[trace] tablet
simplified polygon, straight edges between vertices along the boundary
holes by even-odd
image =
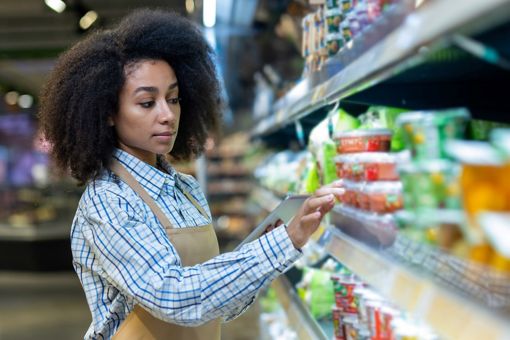
[[[289,195],[283,199],[277,207],[265,218],[259,224],[234,250],[235,251],[237,250],[245,244],[250,242],[256,239],[262,235],[270,224],[275,224],[280,218],[286,226],[288,225],[298,210],[307,198],[311,196],[308,195]]]

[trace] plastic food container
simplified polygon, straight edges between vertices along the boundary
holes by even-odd
[[[345,340],[344,327],[343,329],[342,320],[342,309],[335,306],[334,306],[332,310],[333,327],[334,331],[335,340]]]
[[[333,280],[334,289],[335,295],[335,302],[337,307],[340,308],[343,313],[348,313],[357,315],[358,311],[355,301],[354,292],[355,288],[361,286],[361,283],[357,280],[351,275],[333,275],[331,279]]]
[[[492,144],[500,153],[502,158],[508,163],[510,163],[510,129],[497,128],[493,130],[490,135],[490,140]]]
[[[402,187],[402,182],[374,182],[366,185],[364,189],[365,192],[368,197],[369,205],[369,211],[381,214],[391,213],[403,208]]]
[[[502,152],[501,145],[497,144],[500,148],[496,149],[491,144],[484,142],[453,141],[448,143],[448,152],[463,164],[460,176],[460,191],[463,193],[462,198],[463,207],[468,218],[468,227],[469,237],[472,243],[476,243],[481,244],[485,242],[485,238],[478,220],[480,214],[488,211],[497,212],[501,212],[510,211],[510,182],[509,178],[510,170],[510,163],[505,162],[505,156]],[[497,141],[492,138],[493,143]]]
[[[340,26],[342,19],[342,13],[339,7],[335,8],[329,9],[324,12],[327,28],[327,32],[328,34],[335,33],[339,33],[340,31]]]
[[[333,56],[338,53],[341,48],[343,48],[344,44],[344,38],[342,34],[343,33],[331,33],[327,35],[326,36],[326,47],[328,55],[329,56]]]
[[[465,222],[465,216],[462,210],[453,210],[435,209],[417,213],[409,211],[400,211],[395,214],[395,218],[402,234],[408,238],[417,242],[435,245],[445,250],[449,250],[455,247],[456,243],[462,240],[463,236],[462,227]]]
[[[343,160],[343,165],[342,172],[345,178],[352,181],[358,182],[363,179],[363,164],[360,160],[360,154],[346,154],[340,156]]]
[[[381,309],[381,322],[380,333],[378,339],[395,339],[393,332],[392,326],[392,322],[401,315],[400,311],[396,309],[389,306],[383,306]]]
[[[335,135],[335,140],[337,147],[337,153],[342,154],[349,153],[372,152],[387,152],[390,150],[392,134],[391,130],[387,129],[369,129],[365,130],[354,130],[346,132],[340,132]]]
[[[360,189],[360,184],[358,183],[353,182],[349,181],[344,181],[344,185],[345,191],[344,195],[342,197],[342,203],[343,203],[348,206],[355,207],[359,207],[358,200],[358,193]]]
[[[370,209],[370,197],[367,188],[369,185],[364,184],[366,183],[361,183],[358,187],[358,189],[356,193],[356,198],[357,202],[356,207],[357,207],[362,210],[369,211]]]
[[[384,302],[380,301],[368,301],[365,305],[369,328],[374,339],[380,339],[375,336],[380,334],[381,322],[381,309],[384,305]]]
[[[361,180],[368,181],[394,181],[399,179],[399,175],[397,169],[397,158],[396,154],[381,152],[376,152],[372,153],[363,153],[358,156],[358,161],[362,170]]]
[[[459,164],[444,160],[436,160],[425,163],[409,164],[402,164],[398,166],[401,180],[403,184],[403,196],[406,209],[411,210],[446,209],[459,209],[461,206],[461,194],[459,182],[459,177],[460,169]]]
[[[350,154],[346,154],[348,155],[339,155],[335,157],[335,160],[337,177],[341,179],[349,179],[349,176],[348,169],[350,169],[350,164],[349,164],[352,160],[352,158]]]
[[[406,146],[411,152],[413,159],[417,160],[446,158],[445,141],[452,139],[459,139],[463,137],[470,114],[466,109],[453,109],[444,111],[425,111],[404,113],[397,118],[397,125],[401,126],[404,139]]]
[[[344,330],[344,334],[347,340],[354,340],[358,339],[358,334],[357,330],[359,327],[359,321],[357,315],[353,315],[347,314],[343,316],[342,321],[343,326]]]

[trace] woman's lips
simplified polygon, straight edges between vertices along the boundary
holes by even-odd
[[[168,132],[164,132],[162,133],[154,134],[154,137],[159,141],[164,142],[168,142],[172,139],[175,134],[175,133]]]

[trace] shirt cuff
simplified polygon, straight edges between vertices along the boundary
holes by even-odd
[[[286,226],[283,225],[276,228],[270,232],[262,235],[258,240],[254,241],[259,243],[260,247],[261,256],[267,260],[266,264],[274,270],[281,273],[290,266],[302,255],[301,251],[295,248],[286,230]]]

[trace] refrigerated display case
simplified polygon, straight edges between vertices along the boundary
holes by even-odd
[[[270,147],[283,149],[288,148],[289,140],[306,140],[312,129],[338,107],[358,116],[374,105],[395,107],[410,111],[465,107],[474,119],[470,126],[470,138],[483,140],[488,134],[475,131],[480,120],[505,123],[510,123],[508,114],[510,107],[503,84],[510,78],[509,56],[510,24],[510,0],[434,0],[406,2],[406,10],[394,11],[359,34],[335,55],[329,56],[320,70],[310,73],[284,96],[276,101],[269,112],[257,121],[251,133],[253,138],[262,140]],[[380,293],[417,318],[426,321],[443,339],[510,339],[510,301],[508,273],[501,273],[476,261],[476,256],[458,257],[463,250],[446,250],[438,246],[437,235],[432,243],[402,232],[394,225],[398,223],[419,224],[416,218],[388,221],[388,228],[374,227],[374,222],[357,211],[338,204],[330,215],[330,224],[318,239],[318,244],[328,253],[351,270]],[[287,193],[260,186],[253,194],[268,211]],[[304,333],[301,338],[325,338],[308,315],[295,317]],[[274,285],[285,306],[291,305],[294,289],[283,276]],[[438,216],[428,217],[441,219],[445,226],[453,226],[465,223],[455,209],[445,210]],[[306,308],[292,306],[288,309],[290,314],[309,314]]]
[[[48,153],[48,147],[37,133],[37,125],[35,117],[32,112],[15,112],[0,114],[0,268],[4,270],[72,270],[72,261],[69,240],[70,227],[81,192],[76,183],[69,176],[53,173]]]

